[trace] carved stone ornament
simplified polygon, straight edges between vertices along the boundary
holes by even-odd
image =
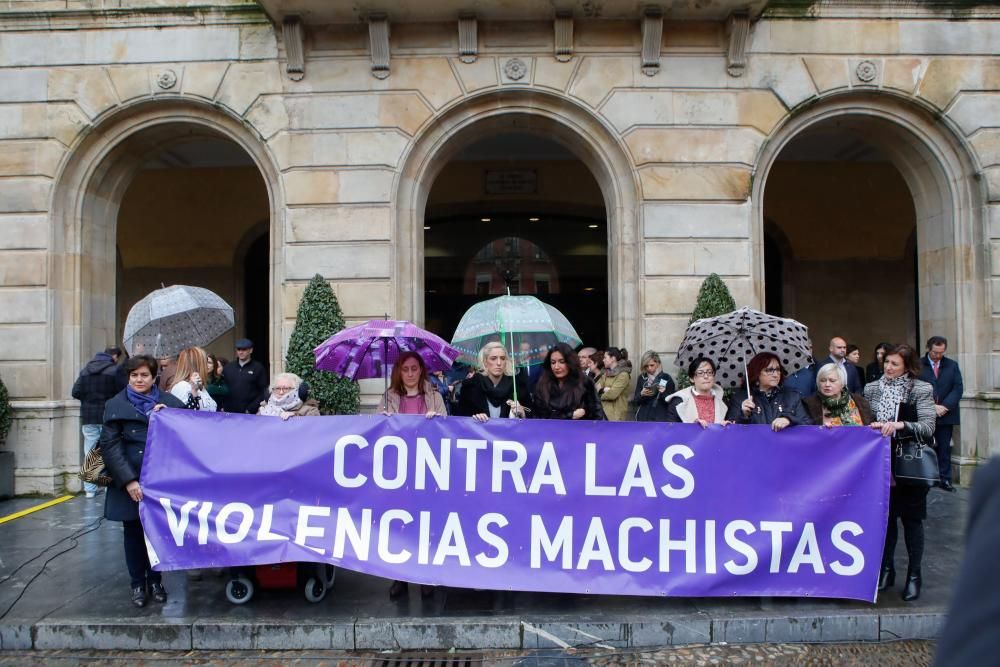
[[[507,77],[512,80],[517,81],[523,78],[527,73],[527,66],[525,62],[518,58],[511,58],[504,65],[504,72]]]
[[[876,77],[878,73],[877,65],[874,62],[866,60],[859,63],[856,68],[856,76],[861,82],[868,83],[873,81]]]
[[[663,17],[660,8],[656,6],[650,6],[645,9],[642,21],[641,70],[646,76],[655,76],[660,70],[660,61],[663,25]]]
[[[157,84],[161,89],[168,90],[174,87],[177,82],[177,74],[172,70],[167,69],[159,73],[156,79]]]

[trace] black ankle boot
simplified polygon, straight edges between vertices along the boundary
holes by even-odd
[[[878,590],[881,591],[894,585],[895,577],[895,569],[891,566],[883,566],[880,572],[880,576],[878,582]]]
[[[399,580],[395,580],[390,587],[389,594],[390,599],[396,599],[408,591],[408,586],[407,582]]]
[[[919,598],[922,584],[921,574],[919,570],[910,570],[907,574],[906,582],[902,594],[902,599],[907,602],[915,600]]]

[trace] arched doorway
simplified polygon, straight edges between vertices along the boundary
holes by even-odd
[[[476,302],[506,293],[534,295],[560,310],[572,322],[583,340],[599,348],[608,345],[608,328],[602,316],[608,312],[607,229],[603,198],[596,182],[584,163],[560,144],[539,135],[510,131],[483,137],[460,152],[440,171],[429,194],[424,221],[425,324],[448,338],[464,312]]]
[[[973,155],[946,117],[890,93],[851,93],[834,94],[788,117],[762,148],[755,171],[752,197],[755,247],[763,248],[767,236],[766,220],[778,215],[788,220],[790,211],[770,210],[768,190],[789,178],[787,160],[804,172],[812,170],[812,182],[803,187],[824,188],[811,207],[796,213],[808,224],[827,215],[824,205],[848,212],[856,202],[832,202],[831,197],[879,201],[876,212],[854,211],[867,223],[854,227],[860,238],[843,238],[830,223],[801,233],[814,235],[812,251],[816,260],[832,259],[828,272],[811,272],[823,291],[812,295],[823,308],[837,316],[837,324],[810,325],[818,353],[824,353],[830,333],[866,340],[873,323],[894,324],[886,340],[915,343],[921,351],[928,335],[942,335],[950,339],[949,352],[966,370],[960,447],[953,451],[953,462],[963,478],[989,446],[979,438],[989,432],[987,404],[976,394],[996,385],[988,369],[992,367],[990,331],[988,247],[984,220],[985,191]],[[800,315],[802,305],[787,298],[790,292],[815,289],[785,271],[784,313]],[[759,297],[767,290],[763,252],[753,268]],[[853,244],[864,249],[873,267],[865,267],[853,262],[857,255],[844,253]],[[844,262],[863,272],[856,274],[835,273]]]
[[[502,90],[471,96],[443,113],[418,136],[403,159],[397,180],[396,199],[396,316],[425,322],[427,286],[424,269],[426,215],[432,189],[441,173],[454,158],[479,142],[498,135],[513,134],[541,137],[566,151],[586,167],[598,189],[604,206],[607,234],[607,309],[592,316],[595,320],[607,314],[607,339],[635,350],[640,345],[639,280],[640,260],[638,214],[639,190],[631,163],[618,135],[605,126],[600,118],[565,97],[533,90]]]
[[[206,105],[178,100],[164,100],[131,106],[111,116],[84,137],[62,169],[53,200],[51,254],[55,267],[51,283],[52,361],[52,396],[67,396],[78,366],[96,350],[120,340],[119,331],[132,291],[177,282],[214,287],[237,308],[237,329],[230,335],[239,337],[244,315],[241,302],[230,294],[243,281],[233,265],[244,219],[249,227],[269,220],[269,263],[268,290],[258,297],[268,315],[271,341],[282,320],[275,312],[273,293],[283,279],[275,254],[282,242],[283,203],[278,172],[263,144],[240,121]],[[219,342],[220,350],[231,355],[231,340]],[[196,225],[184,217],[197,210]],[[247,199],[248,211],[240,209],[242,197]],[[144,229],[154,218],[158,229]]]

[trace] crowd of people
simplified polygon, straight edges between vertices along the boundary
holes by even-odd
[[[959,366],[946,356],[947,340],[936,335],[928,340],[923,358],[910,345],[881,343],[874,350],[872,362],[862,369],[858,349],[836,336],[830,342],[828,357],[789,376],[777,355],[763,351],[748,361],[743,386],[727,392],[716,380],[717,361],[699,356],[683,370],[686,380],[680,390],[655,351],[644,352],[636,379],[627,349],[610,347],[602,351],[559,343],[549,347],[541,363],[529,370],[516,368],[504,344],[489,342],[480,350],[476,366],[455,381],[428,370],[421,355],[410,351],[398,357],[377,412],[438,417],[454,414],[482,422],[504,418],[523,418],[697,423],[702,426],[757,423],[778,431],[801,425],[872,428],[896,443],[908,437],[937,442],[942,489],[951,491],[950,436],[959,419],[959,402],[963,389]],[[265,366],[252,358],[253,342],[243,338],[236,343],[236,359],[227,362],[198,348],[183,349],[174,359],[157,360],[143,354],[121,362],[122,352],[114,347],[97,354],[81,372],[72,392],[82,403],[82,430],[86,450],[98,443],[113,483],[107,490],[105,517],[123,523],[125,556],[130,577],[132,603],[143,607],[150,598],[163,603],[167,596],[159,574],[150,568],[137,509],[143,493],[139,482],[149,416],[163,407],[256,414],[284,419],[321,414],[298,375],[282,372],[269,381]],[[919,597],[928,487],[894,482],[890,486],[889,520],[878,589],[882,591],[895,583],[894,554],[901,522],[909,562],[901,598],[909,602]],[[407,592],[407,582],[395,581],[389,589],[391,598]],[[93,498],[98,489],[88,485],[86,495]]]

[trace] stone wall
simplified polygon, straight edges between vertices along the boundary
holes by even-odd
[[[931,15],[918,18],[854,15],[808,19],[763,17],[751,30],[746,71],[739,78],[727,74],[726,33],[721,23],[666,21],[659,72],[647,77],[639,65],[639,21],[576,20],[573,56],[565,63],[554,60],[551,22],[480,23],[479,57],[471,64],[458,60],[455,23],[392,26],[390,75],[373,78],[363,26],[307,26],[306,76],[297,82],[284,75],[285,46],[263,12],[239,2],[196,3],[178,0],[129,16],[101,11],[107,3],[7,2],[0,15],[0,371],[18,404],[19,420],[7,446],[18,456],[18,492],[55,490],[79,460],[71,380],[92,349],[112,337],[115,227],[123,176],[117,168],[157,143],[182,138],[184,123],[205,126],[245,147],[263,176],[272,226],[272,340],[287,340],[304,282],[319,271],[332,282],[348,318],[361,319],[388,312],[422,314],[415,221],[422,219],[422,182],[448,161],[436,150],[502,123],[506,112],[537,118],[577,148],[600,186],[609,212],[610,329],[630,349],[671,350],[680,338],[703,276],[722,274],[738,302],[762,305],[762,194],[771,160],[799,123],[837,112],[877,116],[904,129],[912,143],[892,156],[917,201],[922,305],[928,327],[947,326],[956,332],[953,350],[968,372],[968,407],[961,454],[972,463],[1000,443],[1000,412],[985,409],[1000,387],[1000,154],[1000,22],[996,17],[954,21]],[[280,365],[281,350],[275,345],[271,365]]]

